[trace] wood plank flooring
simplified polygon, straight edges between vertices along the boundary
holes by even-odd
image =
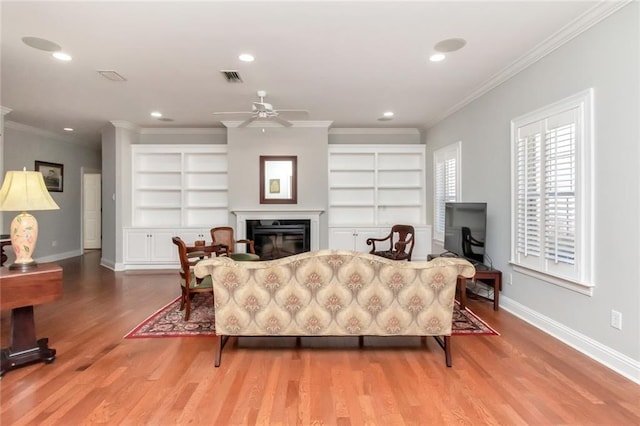
[[[502,334],[498,336],[453,336],[453,368],[446,368],[442,351],[432,338],[422,347],[309,348],[279,347],[237,345],[233,338],[224,349],[221,368],[214,368],[213,339],[204,337],[141,339],[122,339],[127,332],[178,295],[177,271],[116,273],[98,266],[99,252],[89,252],[84,256],[58,262],[64,269],[64,296],[60,301],[35,307],[37,335],[50,339],[50,346],[58,350],[58,358],[52,365],[36,364],[8,372],[1,380],[1,425],[153,424],[158,425],[188,424],[221,425],[251,424],[268,425],[422,425],[458,424],[545,425],[640,425],[640,387],[502,310],[494,313],[491,302],[469,300],[468,306]],[[7,347],[10,311],[2,311],[2,347]]]

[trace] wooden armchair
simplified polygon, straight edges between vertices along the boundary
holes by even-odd
[[[246,244],[246,253],[256,254],[255,253],[254,241],[245,239],[237,240],[234,239],[234,231],[232,227],[215,227],[210,230],[211,237],[214,245],[222,245],[227,246],[228,250],[228,254],[231,255],[236,252],[236,244],[243,243],[241,244]]]
[[[192,267],[198,262],[206,257],[210,257],[214,254],[217,256],[223,253],[227,253],[227,248],[223,246],[187,246],[183,240],[179,237],[173,237],[172,242],[178,247],[178,251],[180,263],[180,278],[179,282],[181,290],[181,298],[180,311],[186,308],[185,317],[185,321],[189,320],[191,309],[191,300],[195,293],[208,292],[213,293],[212,281],[210,276],[202,279],[198,279],[194,276]]]
[[[410,225],[398,225],[400,224],[392,226],[390,234],[383,238],[368,238],[366,241],[367,245],[373,246],[369,254],[373,254],[395,260],[406,260],[410,262],[415,240],[415,234],[414,227]],[[389,241],[389,250],[376,249],[376,242],[380,243]],[[394,243],[396,234],[397,236],[398,240]]]

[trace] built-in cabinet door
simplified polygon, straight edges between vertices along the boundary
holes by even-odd
[[[196,241],[205,241],[207,244],[211,242],[210,229],[190,229],[188,230],[181,230],[179,234],[180,238],[184,241],[187,246],[191,246],[195,244]]]
[[[391,229],[391,225],[380,227],[354,228],[346,227],[333,227],[329,228],[329,249],[339,249],[354,250],[360,252],[370,252],[373,246],[365,244],[368,238],[383,238],[387,236]],[[427,260],[427,255],[431,253],[431,226],[423,226],[415,227],[415,237],[414,249],[412,255],[412,260]],[[376,243],[376,250],[388,250],[390,247],[388,241]]]
[[[355,250],[355,230],[350,228],[331,228],[329,231],[329,245],[330,249],[341,250]]]
[[[166,231],[158,231],[156,230],[150,234],[150,257],[149,261],[154,262],[178,262],[179,258],[178,255],[177,246],[172,241],[172,237],[176,235],[175,231],[168,230]]]
[[[125,244],[124,257],[125,263],[130,264],[163,263],[177,263],[178,259],[177,246],[173,244],[172,237],[179,234],[174,230],[140,229],[127,229],[124,234]]]
[[[432,253],[431,249],[432,239],[431,226],[423,226],[419,227],[415,227],[415,242],[414,249],[412,255],[412,260],[427,260],[427,256]]]
[[[352,250],[360,252],[369,252],[372,248],[365,243],[368,238],[380,238],[386,236],[389,231],[381,228],[348,228],[336,227],[329,230],[329,247],[332,249],[337,249]]]
[[[125,240],[125,247],[124,258],[126,263],[144,263],[149,261],[150,257],[150,246],[149,241],[151,233],[147,230],[128,230],[124,232]]]
[[[389,229],[387,228],[357,228],[355,231],[355,251],[362,252],[370,252],[373,246],[365,244],[368,238],[382,238],[388,235]]]

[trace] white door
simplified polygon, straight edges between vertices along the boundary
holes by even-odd
[[[83,245],[84,249],[101,249],[101,174],[93,173],[88,173],[83,176],[84,189],[83,196]]]

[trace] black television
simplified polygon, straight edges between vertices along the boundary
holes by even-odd
[[[473,263],[484,263],[484,259],[486,238],[486,225],[487,203],[479,202],[447,202],[445,205],[445,225],[444,248],[449,252],[461,257],[465,257]]]

